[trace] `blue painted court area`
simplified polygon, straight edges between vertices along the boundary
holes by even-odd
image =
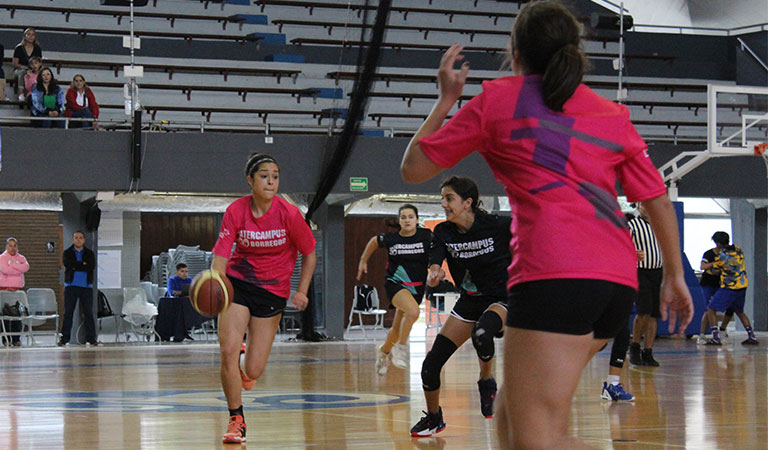
[[[175,390],[77,392],[55,393],[31,393],[0,396],[0,402],[21,410],[37,410],[49,413],[89,413],[117,412],[122,413],[138,412],[145,413],[149,412],[158,413],[220,412],[226,409],[226,401],[220,389],[212,390]],[[266,391],[252,391],[243,393],[243,406],[250,411],[291,411],[392,405],[410,401],[408,396],[381,393],[359,392],[278,392]]]

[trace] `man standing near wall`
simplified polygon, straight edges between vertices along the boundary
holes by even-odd
[[[633,242],[637,251],[642,253],[644,257],[638,261],[638,277],[639,285],[636,303],[637,309],[637,315],[634,321],[632,342],[629,349],[630,361],[633,365],[644,366],[659,366],[658,362],[653,358],[652,349],[655,340],[657,328],[657,320],[660,316],[660,292],[663,275],[663,262],[660,247],[646,216],[645,210],[641,204],[637,209],[640,214],[628,223]],[[641,352],[640,340],[644,336],[644,344]]]
[[[63,252],[62,260],[65,271],[65,313],[61,331],[61,338],[58,345],[63,346],[69,344],[74,312],[78,299],[80,302],[80,308],[83,315],[86,332],[86,345],[97,345],[93,307],[93,280],[95,265],[95,254],[85,246],[85,234],[81,231],[74,231],[73,236],[73,244]]]

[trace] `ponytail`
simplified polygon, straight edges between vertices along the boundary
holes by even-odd
[[[542,75],[542,96],[547,107],[555,111],[563,111],[563,105],[571,97],[582,80],[584,73],[587,69],[588,63],[581,47],[581,25],[568,9],[554,0],[530,2],[522,9],[515,22],[512,32],[511,51],[519,54],[526,73]]]
[[[573,94],[581,82],[586,61],[583,54],[577,46],[572,44],[567,44],[555,52],[549,60],[542,78],[542,92],[545,104],[551,109],[555,111],[563,111],[563,105]]]

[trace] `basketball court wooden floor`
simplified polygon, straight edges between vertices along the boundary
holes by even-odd
[[[217,347],[213,344],[117,346],[0,350],[0,449],[197,449],[240,448],[219,441],[228,420],[219,380]],[[447,428],[435,438],[411,439],[407,430],[420,418],[424,405],[419,374],[422,359],[432,339],[415,338],[411,344],[410,371],[392,368],[385,377],[374,374],[374,342],[353,341],[312,344],[277,343],[264,376],[244,397],[248,434],[247,448],[304,449],[478,449],[497,448],[493,420],[481,417],[476,383],[477,363],[472,347],[466,344],[445,367],[442,402]],[[629,390],[637,396],[636,404],[613,404],[599,398],[601,384],[607,372],[609,348],[600,353],[586,368],[573,405],[572,431],[595,449],[661,448],[736,449],[768,448],[767,335],[762,335],[761,347],[742,348],[740,336],[730,338],[731,343],[721,348],[697,347],[694,341],[660,339],[654,352],[662,367],[626,369],[624,378]],[[514,413],[525,414],[525,405],[515,405]]]

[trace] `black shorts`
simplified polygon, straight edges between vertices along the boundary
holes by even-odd
[[[233,303],[239,304],[248,308],[251,316],[255,317],[266,318],[275,316],[283,313],[286,307],[287,299],[276,295],[262,288],[232,277],[228,276],[234,288],[234,294]]]
[[[396,294],[400,291],[404,289],[411,293],[418,305],[421,305],[424,296],[425,288],[425,284],[418,286],[412,287],[416,290],[416,294],[413,294],[409,288],[399,283],[396,283],[390,280],[385,280],[385,290],[390,302],[390,309],[396,309],[392,302]]]
[[[576,335],[585,335],[593,332],[595,338],[602,339],[613,338],[627,322],[636,296],[636,291],[631,287],[603,280],[585,279],[553,279],[527,282],[513,286],[509,295],[508,305],[507,326],[525,329]]]
[[[456,318],[465,322],[477,322],[482,314],[493,304],[498,304],[507,310],[506,300],[502,297],[490,296],[470,296],[463,292],[450,314]]]
[[[660,291],[663,275],[663,269],[638,269],[638,278],[639,286],[637,299],[636,301],[638,314],[645,314],[655,318],[660,318]]]

